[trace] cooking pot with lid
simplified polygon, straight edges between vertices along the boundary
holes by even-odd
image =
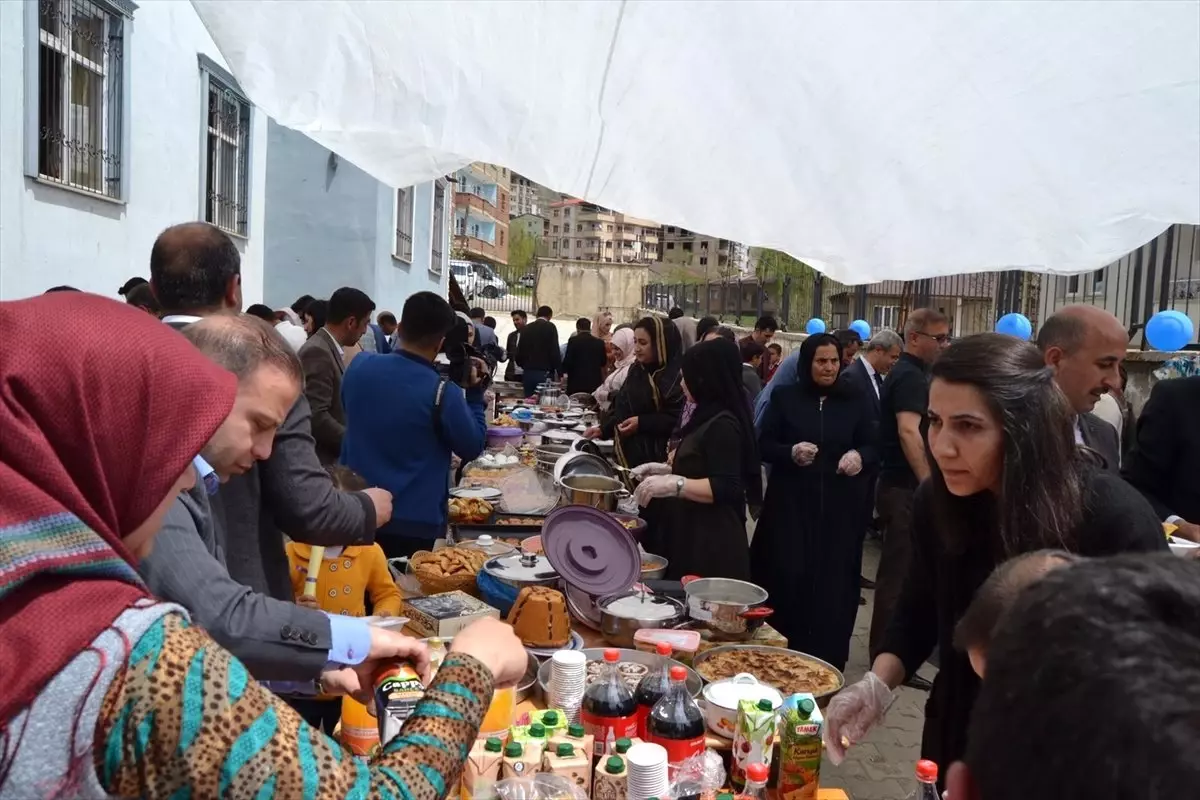
[[[750,637],[774,611],[761,605],[767,600],[768,594],[765,589],[749,582],[723,578],[699,578],[695,576],[685,576],[682,581],[687,599],[688,613],[692,620],[709,629],[715,639],[734,640],[744,640]]]

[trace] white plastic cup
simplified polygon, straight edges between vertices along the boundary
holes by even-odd
[[[651,743],[640,743],[631,748],[626,755],[628,767],[627,789],[630,800],[646,800],[651,797],[662,797],[669,788],[668,779],[668,755],[666,749],[659,745]]]

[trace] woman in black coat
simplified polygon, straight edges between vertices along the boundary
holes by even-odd
[[[1075,444],[1074,414],[1037,347],[1012,337],[989,333],[967,337],[948,348],[932,366],[928,410],[931,475],[913,495],[912,554],[902,594],[872,668],[862,680],[844,689],[826,708],[825,744],[835,764],[842,759],[846,742],[857,743],[884,714],[894,689],[938,648],[940,668],[928,700],[921,756],[947,766],[964,755],[967,726],[979,683],[966,654],[953,648],[953,630],[982,583],[999,563],[1022,553],[1054,547],[1087,556],[1168,550],[1160,520],[1145,499],[1127,483],[1101,469],[1091,452]]]
[[[693,414],[679,432],[680,440],[668,463],[646,463],[632,470],[642,480],[634,494],[640,506],[656,505],[656,524],[643,542],[648,551],[668,558],[668,580],[692,575],[750,580],[750,569],[745,517],[747,501],[758,502],[760,460],[741,380],[741,362],[736,344],[722,338],[693,346],[682,358],[683,389],[689,401],[695,404]]]
[[[867,402],[850,383],[838,379],[842,355],[839,341],[830,334],[809,336],[801,346],[796,384],[776,389],[765,412],[758,441],[762,457],[772,468],[765,498],[752,545],[752,575],[769,593],[768,605],[776,609],[770,623],[788,639],[789,646],[820,658],[844,670],[858,605],[860,536],[869,512],[868,483],[862,469],[877,459],[874,427]]]

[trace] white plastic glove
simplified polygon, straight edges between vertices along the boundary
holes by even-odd
[[[837,473],[849,476],[854,476],[860,473],[863,465],[861,455],[855,450],[848,450],[841,458],[838,463],[837,469]]]
[[[650,476],[661,475],[666,475],[671,473],[671,467],[667,463],[652,463],[643,464],[631,469],[630,474],[634,477],[640,480]]]
[[[679,476],[668,474],[666,475],[651,475],[644,479],[636,488],[634,492],[634,497],[640,507],[645,507],[653,499],[657,498],[676,497],[678,490]]]
[[[791,453],[794,462],[800,466],[807,466],[812,464],[818,452],[818,447],[812,443],[806,442],[800,442],[793,446]]]
[[[863,740],[872,727],[884,717],[894,698],[893,693],[875,673],[868,671],[860,681],[842,690],[830,702],[825,712],[824,744],[833,764],[838,766],[844,758],[847,747]]]

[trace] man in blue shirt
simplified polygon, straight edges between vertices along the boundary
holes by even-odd
[[[447,332],[456,324],[456,315],[446,300],[431,292],[418,292],[407,299],[398,328],[400,346],[390,355],[362,354],[355,358],[342,379],[342,400],[347,422],[340,460],[363,476],[370,484],[388,489],[395,496],[392,520],[379,529],[376,539],[390,558],[409,555],[418,550],[431,548],[435,539],[445,535],[451,454],[456,454],[465,461],[476,458],[484,449],[486,436],[482,382],[488,368],[482,360],[473,357],[465,388],[443,380],[433,364]]]

